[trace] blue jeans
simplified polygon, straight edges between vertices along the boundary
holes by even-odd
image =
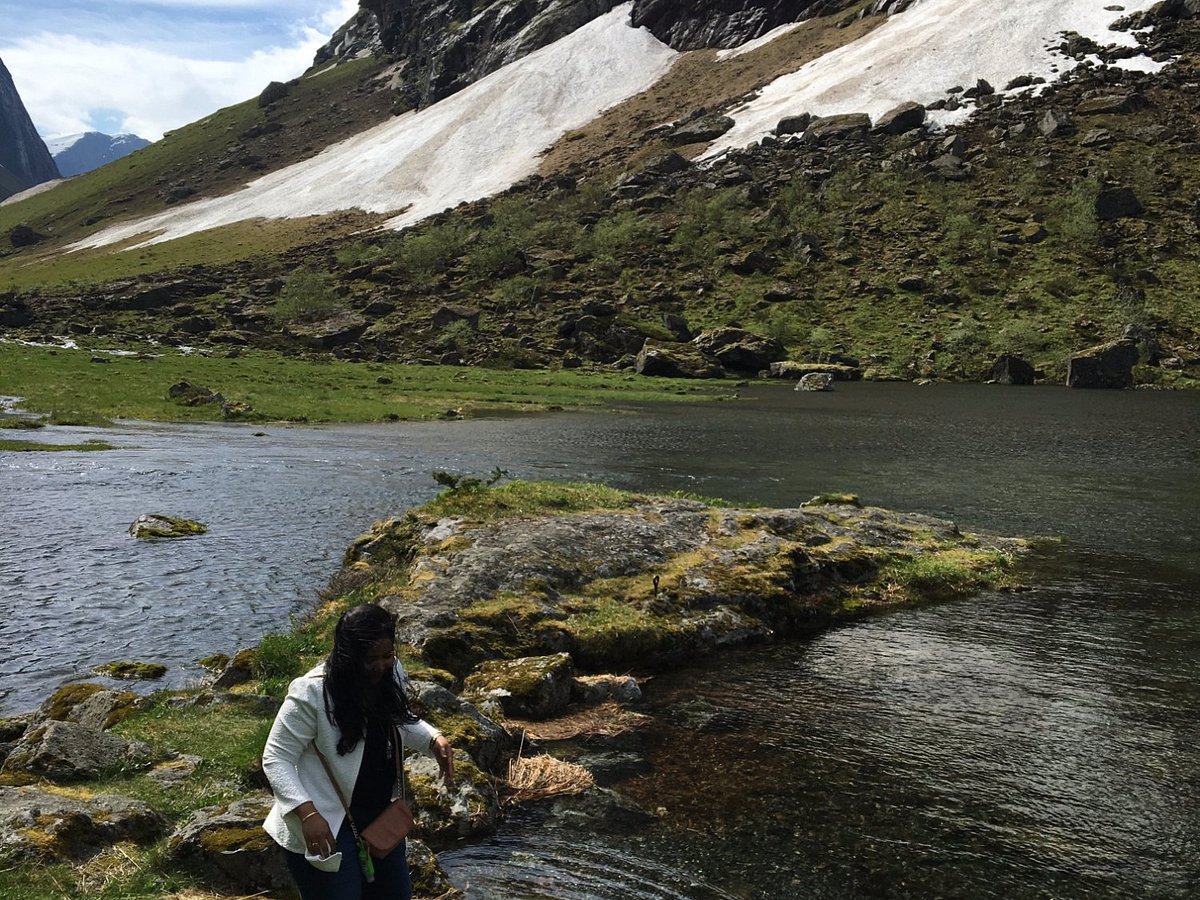
[[[406,853],[406,842],[402,842],[386,858],[374,860],[375,882],[367,883],[362,875],[353,834],[348,821],[344,821],[337,837],[337,850],[342,853],[342,861],[338,871],[333,873],[320,870],[308,863],[303,855],[284,850],[288,868],[299,890],[302,900],[411,900],[412,888]]]

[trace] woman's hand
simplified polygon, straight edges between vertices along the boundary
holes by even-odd
[[[448,789],[454,787],[453,762],[453,752],[451,746],[444,736],[438,735],[431,743],[431,750],[438,763],[442,778]]]
[[[312,804],[303,804],[295,813],[301,817],[301,822],[306,848],[309,854],[324,858],[329,856],[336,851],[336,841],[325,818],[318,812]]]

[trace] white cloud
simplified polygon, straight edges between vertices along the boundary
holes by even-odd
[[[221,0],[203,3],[203,17],[191,18],[192,0],[157,0],[155,8],[172,7],[172,15],[151,19],[131,18],[128,29],[120,29],[121,16],[140,3],[94,3],[89,8],[89,20],[70,30],[61,9],[44,6],[40,31],[0,41],[0,53],[37,128],[46,136],[96,130],[132,132],[151,140],[223,107],[254,97],[270,81],[294,78],[309,66],[316,51],[358,8],[357,0],[297,0],[270,8],[271,17],[259,16],[233,22],[224,13],[265,10],[262,0]],[[96,15],[111,28],[97,26]]]

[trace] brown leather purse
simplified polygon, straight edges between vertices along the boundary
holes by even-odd
[[[376,858],[383,858],[395,849],[416,826],[414,816],[402,798],[395,798],[383,812],[361,831],[361,837],[366,844],[371,855]]]
[[[397,729],[394,724],[391,728],[396,768],[396,778],[401,790],[401,796],[397,797],[367,826],[360,831],[352,818],[349,807],[323,754],[314,746],[315,750],[331,781],[345,810],[346,815],[357,840],[365,845],[371,856],[378,859],[387,856],[416,828],[416,821],[404,798],[403,746]]]

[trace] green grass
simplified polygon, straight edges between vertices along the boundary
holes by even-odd
[[[586,373],[575,371],[491,370],[332,361],[320,362],[252,352],[232,359],[148,348],[137,356],[116,357],[104,365],[92,363],[90,352],[0,344],[0,395],[22,397],[24,409],[52,415],[52,422],[104,423],[96,417],[186,422],[222,419],[218,405],[184,406],[167,397],[170,385],[185,380],[221,393],[228,400],[249,403],[260,419],[314,422],[376,422],[565,407],[586,407],[642,401],[712,398],[722,389],[717,383],[690,383],[682,396],[679,383],[618,373]]]
[[[106,441],[98,439],[91,439],[78,444],[53,444],[15,439],[0,439],[0,452],[56,452],[73,451],[88,452],[114,449],[114,445]]]
[[[418,509],[417,513],[437,518],[452,516],[469,516],[472,520],[485,522],[516,515],[529,515],[549,513],[562,514],[585,511],[629,509],[639,495],[594,483],[560,483],[515,481],[495,487],[444,491],[433,500]]]

